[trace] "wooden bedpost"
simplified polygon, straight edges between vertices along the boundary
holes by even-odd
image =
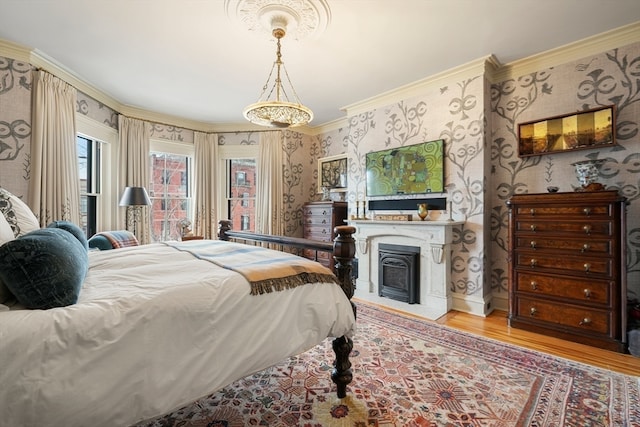
[[[355,233],[355,227],[351,226],[338,226],[333,230],[336,235],[334,242],[334,250],[333,254],[335,262],[336,275],[345,294],[350,301],[355,316],[356,314],[356,308],[354,304],[351,300],[354,294],[354,282],[352,274],[353,267],[352,262],[355,255],[355,241],[352,235]],[[352,339],[346,336],[342,336],[333,340],[332,346],[336,357],[331,376],[332,380],[337,386],[337,394],[338,398],[345,398],[347,385],[352,381],[353,376],[349,356],[353,347],[353,343]]]
[[[236,239],[241,241],[266,242],[296,248],[300,248],[332,253],[335,261],[335,273],[340,286],[350,302],[354,315],[356,314],[356,306],[351,300],[354,294],[355,287],[352,272],[355,253],[355,240],[353,236],[356,227],[350,226],[338,226],[334,228],[335,237],[333,243],[292,237],[267,235],[241,231],[232,231],[230,220],[219,220],[219,239],[226,241]],[[331,375],[332,380],[337,386],[337,394],[340,399],[346,397],[346,388],[353,378],[349,356],[353,347],[353,340],[345,335],[333,340],[332,346],[336,356]]]

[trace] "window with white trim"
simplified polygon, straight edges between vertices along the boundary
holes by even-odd
[[[181,234],[180,221],[186,219],[193,221],[192,208],[193,175],[192,171],[194,150],[192,145],[152,140],[151,145],[150,165],[151,183],[148,192],[152,202],[151,213],[151,240],[155,242],[170,240],[180,240]]]
[[[101,143],[94,139],[80,135],[79,134],[76,138],[80,186],[80,213],[81,215],[80,226],[88,237],[92,236],[97,232],[98,220],[98,202],[101,192]]]
[[[233,229],[249,231],[255,231],[255,202],[257,178],[256,170],[257,166],[258,145],[241,145],[237,146],[219,146],[219,152],[221,173],[219,183],[225,187],[220,189],[225,198],[226,205],[221,207],[227,218],[231,220]]]

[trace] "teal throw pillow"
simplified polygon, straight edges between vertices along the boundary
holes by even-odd
[[[77,238],[69,232],[59,228],[45,228],[33,231],[0,246],[0,279],[9,289],[19,302],[27,308],[38,309],[47,309],[55,307],[62,307],[76,303],[88,268],[88,251]]]
[[[78,226],[71,222],[67,221],[54,221],[47,225],[47,228],[59,228],[65,230],[69,232],[76,237],[86,250],[88,250],[88,242],[85,234],[83,230]]]

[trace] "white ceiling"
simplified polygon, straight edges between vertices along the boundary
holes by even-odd
[[[275,57],[275,42],[251,32],[226,15],[224,0],[0,0],[0,38],[32,48],[75,74],[81,79],[124,105],[205,123],[220,124],[247,123],[241,113],[246,105],[257,101]],[[282,58],[300,100],[314,111],[315,117],[310,126],[317,126],[344,117],[343,107],[469,62],[494,54],[500,63],[505,64],[640,20],[640,0],[326,0],[331,11],[326,30],[317,36],[299,41],[285,36],[282,42]]]

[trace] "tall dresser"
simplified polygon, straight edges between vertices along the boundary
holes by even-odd
[[[606,349],[624,352],[626,339],[626,269],[625,265],[626,219],[625,215],[626,199],[613,190],[588,192],[529,194],[515,195],[507,203],[509,210],[509,306],[508,321],[511,326]]]
[[[308,203],[303,206],[303,237],[307,239],[326,242],[331,242],[334,238],[334,227],[340,225],[344,225],[347,218],[347,214],[348,202],[323,201],[321,202],[312,202]],[[312,250],[304,250],[304,256],[310,259],[315,259],[332,270],[334,266],[334,261],[330,254],[325,252],[316,252]]]

